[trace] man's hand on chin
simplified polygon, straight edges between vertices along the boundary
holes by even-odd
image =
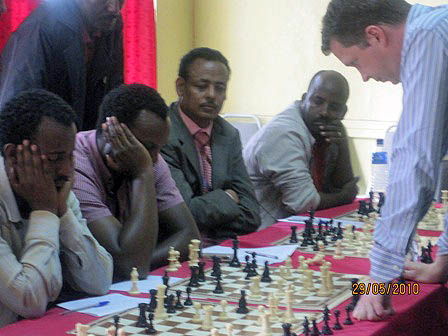
[[[390,295],[383,295],[377,294],[367,293],[364,295],[362,295],[355,308],[353,313],[353,317],[359,320],[379,321],[386,319],[395,313],[394,309],[392,308]],[[370,280],[371,284],[376,281]]]

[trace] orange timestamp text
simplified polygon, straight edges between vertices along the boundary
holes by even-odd
[[[367,295],[371,294],[376,295],[418,295],[420,291],[420,284],[416,283],[379,283],[375,282],[371,283],[365,283],[362,282],[358,283],[352,283],[352,295]]]

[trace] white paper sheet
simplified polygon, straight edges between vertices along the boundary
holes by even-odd
[[[288,256],[292,255],[299,245],[283,245],[281,246],[277,246],[258,248],[239,248],[237,256],[240,262],[245,262],[246,255],[250,255],[252,261],[250,253],[255,252],[257,253],[256,258],[258,264],[262,266],[266,260],[270,264],[275,263],[284,262]],[[224,255],[232,257],[233,255],[233,249],[230,247],[216,246],[212,246],[203,249],[203,255],[209,255],[224,256]]]
[[[147,303],[149,302],[148,298],[141,298],[131,297],[123,295],[116,293],[101,296],[77,300],[58,304],[58,306],[69,310],[75,310],[104,301],[109,301],[109,303],[101,307],[89,308],[84,310],[80,310],[79,312],[95,316],[100,317],[121,312],[129,309],[137,307],[139,303]]]
[[[163,283],[162,276],[149,275],[147,279],[143,280],[139,280],[137,286],[140,292],[148,293],[150,289],[157,289],[157,286]],[[125,281],[121,282],[115,283],[110,287],[110,290],[125,291],[129,291],[132,285],[131,281]],[[182,280],[181,278],[170,277],[168,285],[173,285]]]

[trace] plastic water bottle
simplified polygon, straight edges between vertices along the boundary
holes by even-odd
[[[371,183],[371,187],[372,191],[376,192],[385,192],[387,184],[388,176],[388,155],[384,147],[384,139],[377,139],[377,144],[376,151],[372,153],[372,168],[371,175],[372,173]]]

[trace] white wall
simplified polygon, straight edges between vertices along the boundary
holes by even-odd
[[[360,193],[367,193],[370,180],[370,155],[375,146],[375,139],[383,136],[387,128],[398,120],[401,110],[402,86],[372,82],[363,83],[359,73],[354,69],[345,67],[333,56],[324,56],[320,50],[321,41],[320,37],[321,21],[329,1],[325,0],[193,0],[193,47],[206,46],[220,50],[229,60],[232,71],[227,100],[222,113],[241,113],[256,114],[265,122],[281,111],[295,99],[299,99],[306,90],[310,79],[314,73],[322,69],[333,69],[342,73],[349,81],[351,91],[345,123],[350,139],[353,166],[356,174],[361,176]],[[418,2],[430,5],[446,4],[446,0],[427,0]],[[168,0],[159,0],[159,13],[161,4]],[[158,25],[158,38],[160,42],[160,32]],[[169,80],[174,83],[175,77]],[[159,62],[159,67],[164,65]]]

